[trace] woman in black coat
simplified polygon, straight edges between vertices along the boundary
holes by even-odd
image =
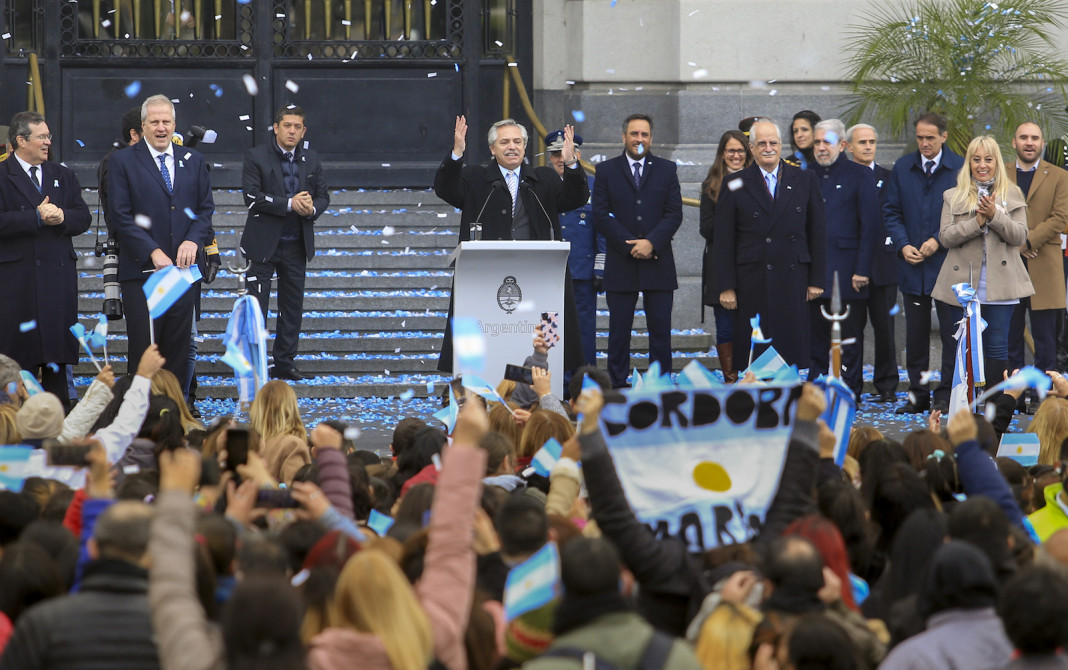
[[[715,273],[712,269],[712,250],[715,214],[717,197],[725,182],[724,177],[741,170],[752,163],[753,157],[749,141],[745,134],[737,130],[730,130],[721,135],[715,159],[702,185],[700,201],[700,233],[706,240],[703,258],[702,275],[702,305],[712,306],[716,325],[717,356],[726,382],[731,383],[737,380],[738,372],[733,365],[732,343],[734,322],[734,312],[720,306],[718,299],[719,293],[715,280]]]

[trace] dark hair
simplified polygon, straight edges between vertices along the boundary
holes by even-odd
[[[958,503],[955,496],[964,493],[954,453],[937,449],[926,458],[923,475],[929,491],[942,505],[944,510],[948,512]]]
[[[369,477],[369,485],[371,489],[373,501],[373,509],[383,514],[390,515],[392,507],[396,499],[396,494],[390,482],[387,480],[377,477]]]
[[[267,578],[285,577],[290,566],[288,553],[281,543],[273,538],[261,538],[252,540],[243,540],[237,552],[237,561],[240,569],[245,576],[259,576]]]
[[[65,518],[67,510],[75,496],[75,491],[68,487],[57,491],[46,501],[40,512],[40,519],[62,523]]]
[[[371,465],[379,465],[382,461],[381,457],[373,451],[363,450],[356,450],[347,454],[347,462],[350,467],[357,466],[364,468]]]
[[[43,548],[53,561],[61,576],[63,589],[67,591],[73,583],[79,552],[79,540],[60,522],[42,520],[38,519],[25,528],[19,537],[19,542],[32,542]]]
[[[823,119],[818,114],[810,110],[803,110],[794,114],[789,125],[789,131],[791,146],[796,152],[798,148],[793,139],[793,124],[799,119],[807,121],[812,129],[815,130],[815,125]]]
[[[641,120],[647,122],[650,128],[650,133],[653,129],[653,120],[651,116],[643,113],[635,113],[627,116],[624,120],[622,126],[622,130],[623,134],[626,134],[630,122],[637,120]]]
[[[824,585],[822,572],[824,565],[821,557],[815,546],[808,540],[796,535],[778,537],[769,545],[763,567],[763,574],[777,590],[788,584],[794,587],[809,588],[814,593]]]
[[[29,139],[31,131],[30,126],[45,123],[46,121],[43,115],[35,111],[23,111],[15,114],[9,124],[8,139],[12,149],[18,149],[19,145],[17,139],[19,136]]]
[[[365,467],[361,465],[348,467],[354,518],[358,521],[366,521],[374,504],[370,488],[370,481]]]
[[[120,409],[126,393],[129,389],[132,383],[133,375],[125,375],[115,379],[115,381],[111,389],[112,395],[112,399],[101,412],[87,434],[91,435],[112,424],[117,416]]]
[[[48,553],[35,542],[26,541],[11,544],[5,547],[0,558],[0,610],[14,625],[24,610],[36,603],[63,593],[63,581],[60,572]]]
[[[916,472],[922,472],[928,467],[928,457],[937,450],[947,453],[951,452],[951,445],[945,437],[928,429],[922,429],[913,431],[906,435],[901,445],[907,456],[909,463]]]
[[[611,390],[612,386],[611,379],[606,371],[592,365],[585,365],[574,371],[570,380],[568,389],[569,397],[573,400],[577,400],[581,392],[584,379],[587,375],[602,389],[602,392]]]
[[[988,558],[976,547],[966,542],[952,540],[936,549],[924,578],[919,594],[919,612],[924,619],[944,611],[955,609],[972,610],[996,606],[998,592],[998,585]]]
[[[196,521],[196,533],[203,538],[203,544],[208,552],[216,577],[229,575],[233,573],[233,563],[236,553],[237,535],[233,525],[220,514],[206,514],[198,517]],[[300,521],[292,523],[286,528],[296,525]]]
[[[0,492],[0,547],[16,540],[23,529],[36,519],[38,515],[37,504],[29,497],[9,490]]]
[[[947,132],[948,124],[946,117],[936,112],[926,112],[917,118],[914,123],[914,127],[921,123],[925,123],[930,125],[934,125],[937,129],[939,134],[944,134]]]
[[[565,591],[569,595],[596,595],[606,593],[614,593],[619,591],[620,556],[614,545],[604,538],[593,538],[579,537],[567,543],[560,548],[560,562],[561,578]]]
[[[514,557],[531,555],[543,546],[548,540],[548,521],[544,504],[527,495],[520,493],[513,493],[498,510],[493,522],[500,540],[502,553]]]
[[[479,440],[479,447],[488,454],[485,476],[495,476],[502,465],[510,456],[515,463],[516,455],[516,447],[507,436],[495,431],[489,431]]]
[[[262,576],[246,578],[237,585],[223,615],[222,629],[226,653],[226,667],[230,670],[301,670],[305,669],[304,650],[300,634],[300,628],[303,611],[298,595],[285,579]]]
[[[141,110],[139,106],[129,110],[122,118],[122,124],[121,135],[124,143],[128,145],[132,139],[132,131],[136,131],[140,134],[143,127],[141,119]]]
[[[997,503],[985,496],[975,495],[956,505],[948,517],[947,530],[951,538],[969,543],[982,551],[989,560],[995,573],[1006,577],[1015,571],[1009,546],[1009,521],[1007,516]]]
[[[278,535],[278,541],[286,550],[289,561],[289,568],[294,574],[300,571],[308,554],[325,535],[326,531],[320,524],[307,520],[297,520],[285,526]]]
[[[862,494],[869,500],[869,507],[872,521],[879,527],[880,533],[877,542],[877,547],[884,551],[890,547],[899,527],[912,512],[918,509],[933,508],[934,504],[926,485],[909,465],[901,462],[890,464],[885,470],[863,472]],[[871,452],[873,444],[862,453]]]
[[[440,454],[447,441],[447,437],[443,431],[437,428],[425,427],[414,436],[410,445],[397,456],[396,463],[398,471],[394,479],[394,484],[398,491],[403,490],[403,485],[422,470],[433,463],[433,454]]]
[[[325,419],[321,423],[332,428],[342,435],[342,439],[340,451],[348,457],[352,455],[356,450],[355,442],[344,435],[349,430],[349,424],[339,420],[333,419]],[[364,452],[367,453],[374,453],[372,452]]]
[[[308,482],[318,484],[318,465],[315,461],[302,465],[294,474],[292,481],[295,482]]]
[[[1006,634],[1015,647],[1024,655],[1053,655],[1068,638],[1068,578],[1062,568],[1035,565],[1022,570],[1007,582],[998,606],[998,612],[1004,625]]]
[[[148,502],[150,496],[154,497],[158,492],[159,484],[159,472],[155,470],[149,470],[125,476],[116,489],[116,498],[120,500],[132,500]]]
[[[842,627],[824,615],[816,613],[811,613],[800,616],[786,637],[790,667],[794,670],[854,670],[861,667],[860,655],[852,640]]]
[[[715,202],[717,201],[720,187],[726,174],[726,168],[724,162],[724,157],[727,143],[732,139],[740,142],[744,149],[746,157],[744,167],[750,166],[754,159],[749,139],[741,130],[727,130],[720,138],[713,164],[711,165],[701,186],[702,193]]]
[[[154,394],[150,396],[146,414],[137,437],[148,439],[155,443],[155,453],[185,447],[185,436],[182,424],[180,411],[176,403],[167,396]]]
[[[829,519],[838,527],[846,546],[852,572],[861,577],[869,575],[874,559],[874,546],[875,534],[867,517],[867,511],[859,493],[853,485],[840,478],[835,478],[822,483],[817,490],[817,500],[820,513]]]
[[[391,444],[394,457],[398,457],[402,453],[409,447],[416,434],[428,426],[426,422],[421,419],[414,417],[406,417],[398,422],[394,429],[391,440]]]
[[[885,577],[886,587],[883,594],[884,606],[887,613],[895,602],[920,592],[921,578],[925,573],[936,550],[944,544],[947,533],[946,528],[946,516],[938,510],[932,508],[915,511],[906,519],[892,545]]]
[[[1006,457],[997,457],[995,461],[997,468],[1002,476],[1010,486],[1023,486],[1028,479],[1027,468],[1013,459]]]
[[[281,122],[284,116],[289,115],[295,115],[300,117],[303,121],[305,117],[305,114],[302,108],[296,105],[290,104],[280,107],[277,111],[274,117],[273,123],[277,124]]]
[[[402,498],[394,519],[396,525],[402,522],[407,522],[421,528],[424,524],[424,517],[431,509],[435,491],[435,487],[428,483],[421,483],[410,488]]]

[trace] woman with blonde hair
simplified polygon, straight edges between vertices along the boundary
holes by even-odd
[[[163,395],[174,401],[178,408],[183,432],[187,434],[193,429],[201,429],[205,427],[193,417],[186,403],[184,395],[181,391],[177,377],[167,369],[160,369],[152,376],[150,394],[155,395]]]
[[[1061,398],[1049,397],[1040,404],[1026,432],[1038,434],[1040,442],[1038,464],[1057,466],[1060,462],[1061,443],[1068,437],[1068,400]]]
[[[1000,148],[991,136],[979,136],[970,142],[955,187],[944,192],[939,241],[948,250],[931,296],[949,306],[944,312],[954,323],[963,318],[963,310],[952,287],[967,282],[974,289],[981,306],[981,317],[988,324],[983,333],[983,350],[986,380],[1000,382],[1008,366],[1008,329],[1014,306],[1022,299],[1035,293],[1019,249],[1027,243],[1028,229],[1025,199],[1020,189],[1008,179]]]
[[[21,434],[17,427],[15,419],[17,413],[17,409],[16,405],[9,403],[0,404],[0,444],[11,445],[21,444],[22,440]]]
[[[471,402],[462,411],[453,435],[455,444],[443,453],[444,461],[432,503],[423,574],[413,589],[394,560],[377,548],[377,542],[348,560],[339,577],[331,610],[331,627],[310,640],[307,659],[310,670],[340,670],[355,667],[363,669],[424,670],[434,658],[449,670],[467,670],[467,658],[464,644],[466,628],[473,604],[476,559],[472,539],[487,455],[476,446],[489,425],[483,407]]]
[[[265,384],[256,395],[250,407],[250,424],[259,434],[263,440],[262,455],[272,476],[281,482],[288,484],[300,468],[312,461],[307,439],[307,431],[302,421],[295,392],[284,380],[272,380]]]
[[[759,612],[745,604],[724,601],[720,603],[704,621],[696,642],[695,655],[705,670],[749,670],[750,664],[748,651],[757,626],[763,618]]]

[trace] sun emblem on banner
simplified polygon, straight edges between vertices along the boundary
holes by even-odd
[[[522,292],[514,276],[506,276],[497,291],[497,303],[500,308],[507,313],[512,314],[522,301]]]

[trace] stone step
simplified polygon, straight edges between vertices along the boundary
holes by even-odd
[[[378,250],[387,247],[402,250],[407,247],[420,250],[431,249],[447,249],[451,252],[457,242],[457,230],[443,227],[433,232],[426,230],[397,229],[390,234],[383,234],[381,227],[370,229],[360,229],[358,233],[349,228],[338,228],[316,229],[315,234],[315,242],[317,253],[322,253],[331,249],[345,250],[356,249]],[[241,237],[241,230],[216,228],[216,238],[222,252],[231,252],[238,247]],[[85,252],[93,250],[96,242],[95,236],[82,235],[73,238],[75,250]]]
[[[322,355],[328,358],[367,353],[405,355],[437,356],[442,340],[442,331],[403,331],[383,333],[366,333],[336,330],[303,333],[300,339],[299,353],[310,355]],[[708,352],[714,339],[710,334],[691,331],[677,331],[672,334],[672,349],[677,352]],[[224,350],[221,333],[202,334],[203,341],[198,341],[198,353],[205,356],[220,355]],[[129,351],[128,340],[123,336],[109,336],[108,347],[109,355],[121,357]],[[632,334],[631,345],[633,351],[646,352],[648,348],[648,337],[645,332],[634,330]],[[597,338],[597,350],[604,352],[607,347],[607,333],[599,330]],[[272,346],[269,338],[268,347]]]

